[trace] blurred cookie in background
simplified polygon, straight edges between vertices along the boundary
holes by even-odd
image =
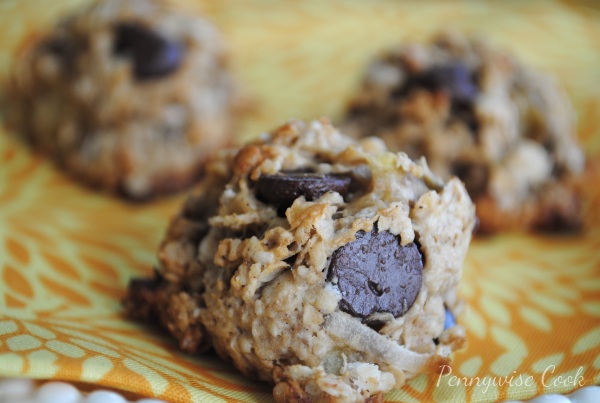
[[[185,188],[200,175],[205,157],[230,142],[240,102],[240,98],[228,66],[228,56],[223,39],[215,27],[204,18],[179,11],[158,0],[106,1],[99,1],[62,21],[50,32],[27,40],[16,58],[12,80],[9,85],[7,119],[10,128],[34,147],[53,157],[58,164],[70,173],[90,185],[134,199],[144,199]]]
[[[485,40],[453,31],[439,33],[430,44],[406,43],[388,51],[372,62],[367,70],[362,87],[349,104],[343,125],[346,132],[357,137],[380,136],[391,150],[407,152],[413,159],[424,155],[432,170],[446,179],[454,175],[462,179],[476,205],[482,233],[490,233],[518,229],[561,231],[578,229],[581,223],[578,176],[584,167],[584,156],[576,140],[574,112],[566,94],[554,78],[523,65],[510,54],[490,46]]]

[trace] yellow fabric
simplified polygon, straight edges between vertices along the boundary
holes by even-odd
[[[155,251],[170,216],[178,209],[182,195],[147,205],[132,205],[86,190],[56,170],[45,158],[35,155],[4,132],[0,134],[0,375],[83,381],[157,397],[173,402],[270,401],[270,387],[246,380],[213,355],[193,358],[181,355],[167,335],[124,320],[119,302],[130,276],[148,274],[155,261]],[[207,13],[229,37],[235,70],[248,91],[259,100],[257,113],[243,124],[239,139],[249,138],[291,117],[310,118],[322,115],[339,116],[347,98],[357,84],[363,68],[370,55],[405,38],[422,39],[446,24],[487,34],[495,43],[510,49],[527,62],[560,76],[570,93],[579,116],[580,137],[589,156],[600,154],[600,8],[595,1],[462,2],[304,1],[215,0],[201,4],[184,3]],[[567,392],[581,385],[600,384],[600,190],[597,181],[588,183],[588,230],[583,235],[566,237],[508,235],[474,241],[468,255],[460,291],[470,308],[459,320],[467,326],[468,347],[455,355],[450,376],[421,376],[386,396],[387,401],[478,402],[528,398],[547,392]],[[0,81],[5,79],[14,50],[26,33],[38,30],[84,0],[1,0],[0,5]],[[464,386],[477,379],[497,385]],[[503,383],[504,376],[514,376],[512,386]]]

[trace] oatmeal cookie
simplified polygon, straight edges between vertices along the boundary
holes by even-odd
[[[325,120],[311,122],[293,121],[237,151],[223,151],[207,166],[207,175],[171,223],[158,254],[160,264],[153,278],[132,280],[125,306],[130,317],[159,322],[170,331],[184,351],[194,354],[210,346],[248,377],[274,383],[274,399],[280,402],[333,401],[382,401],[384,392],[403,385],[407,379],[421,373],[436,371],[465,340],[464,328],[453,321],[462,306],[456,292],[475,220],[474,207],[462,183],[455,177],[445,184],[431,173],[424,160],[414,163],[403,153],[388,153],[380,139],[372,138],[358,142],[340,133]]]
[[[71,174],[92,185],[138,200],[185,187],[197,178],[206,157],[229,142],[239,100],[228,66],[227,54],[222,37],[213,25],[205,19],[179,11],[159,1],[147,0],[102,0],[60,22],[49,32],[29,39],[17,57],[9,93],[7,118],[11,127],[34,147],[48,154]]]
[[[375,60],[368,69],[361,89],[350,103],[342,128],[355,137],[379,135],[393,151],[403,151],[413,158],[425,156],[433,172],[446,179],[454,175],[463,180],[476,205],[482,232],[493,232],[515,229],[568,230],[579,228],[580,222],[577,177],[584,165],[584,156],[576,141],[573,111],[565,93],[553,78],[525,66],[509,54],[493,48],[479,38],[469,38],[457,32],[443,32],[428,45],[409,43],[392,49]]]

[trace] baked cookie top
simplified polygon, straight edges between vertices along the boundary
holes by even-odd
[[[367,70],[361,89],[349,104],[343,129],[355,136],[380,136],[392,150],[407,152],[413,159],[424,155],[434,172],[446,179],[456,174],[463,181],[477,205],[483,229],[491,231],[514,228],[553,228],[562,229],[575,227],[579,224],[577,191],[571,181],[583,168],[584,156],[576,140],[574,114],[566,94],[551,76],[527,67],[510,54],[489,45],[485,40],[452,31],[440,33],[430,44],[405,43],[384,53],[373,61]]]
[[[207,175],[170,225],[159,252],[160,265],[153,280],[133,280],[125,306],[131,316],[151,320],[156,317],[178,340],[184,351],[196,352],[209,345],[249,377],[273,382],[276,401],[361,401],[381,398],[382,394],[416,374],[438,370],[452,351],[464,344],[464,328],[454,323],[454,315],[461,310],[456,291],[475,220],[473,205],[462,183],[456,177],[445,183],[431,173],[424,160],[414,163],[405,153],[388,153],[380,139],[368,138],[358,142],[344,135],[325,120],[306,122],[294,120],[241,149],[221,152],[207,167]]]
[[[34,146],[49,154],[71,173],[90,184],[134,198],[143,198],[181,188],[197,178],[205,157],[230,141],[235,107],[239,99],[228,67],[227,52],[222,36],[209,21],[154,0],[107,0],[97,2],[59,22],[51,31],[27,40],[21,54],[17,55],[13,78],[9,90],[8,120],[11,126]]]

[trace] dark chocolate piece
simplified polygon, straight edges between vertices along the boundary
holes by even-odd
[[[489,167],[485,164],[481,163],[461,162],[455,162],[452,167],[453,173],[455,175],[464,182],[467,191],[472,199],[475,199],[486,192],[489,178]]]
[[[421,254],[414,242],[401,247],[399,237],[394,235],[387,231],[366,233],[360,230],[356,235],[356,240],[337,249],[332,256],[329,267],[328,280],[337,285],[341,293],[340,308],[354,316],[364,318],[376,312],[390,312],[395,318],[404,315],[413,304],[421,288],[423,263]]]
[[[478,123],[473,108],[474,101],[479,92],[477,83],[474,76],[465,65],[459,62],[454,62],[447,64],[434,66],[418,74],[412,76],[399,88],[392,93],[392,98],[396,99],[405,97],[416,89],[423,89],[433,93],[444,91],[450,95],[451,99],[451,112],[454,119],[462,121],[475,133],[478,131]]]
[[[137,278],[131,279],[128,288],[128,295],[124,302],[129,315],[137,319],[150,320],[156,316],[156,295],[161,281],[157,274],[152,278]]]
[[[262,175],[258,180],[256,184],[256,193],[258,198],[267,203],[276,205],[284,212],[293,203],[296,198],[304,196],[308,202],[317,199],[327,192],[332,191],[338,192],[343,196],[348,195],[352,180],[350,176],[341,174],[337,174],[327,175],[314,173],[296,172],[289,172],[272,175]]]
[[[417,88],[421,88],[431,92],[446,91],[450,94],[453,102],[472,103],[478,93],[478,88],[472,75],[466,66],[458,62],[448,64],[434,66],[421,73],[410,77],[400,90],[400,95],[404,95]]]
[[[175,71],[181,64],[183,57],[183,48],[180,44],[163,37],[163,36],[147,27],[133,23],[121,23],[115,26],[115,32],[114,53],[119,56],[132,58],[133,70],[136,79],[141,80],[145,80],[167,76]]]

